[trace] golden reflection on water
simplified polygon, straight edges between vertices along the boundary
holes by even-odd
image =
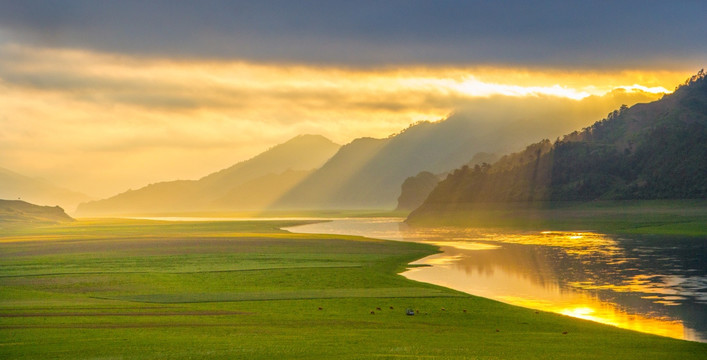
[[[511,234],[506,233],[500,234],[486,234],[489,240],[528,245],[537,245],[562,247],[566,253],[580,256],[598,254],[610,256],[616,255],[620,250],[616,243],[616,241],[606,235],[589,232],[568,232],[544,231],[539,233],[533,233]]]
[[[495,245],[475,242],[455,241],[430,241],[425,243],[427,243],[436,245],[442,247],[453,247],[457,249],[466,250],[488,250],[497,249],[501,246]]]
[[[625,280],[620,285],[612,284],[596,284],[590,281],[573,282],[569,282],[568,285],[579,289],[588,290],[610,290],[614,292],[620,292],[629,293],[627,292],[655,294],[657,295],[643,296],[640,298],[651,300],[655,303],[671,306],[681,304],[675,301],[686,299],[678,294],[680,293],[671,286],[675,283],[679,283],[679,280],[671,280],[675,277],[652,275],[645,275],[639,274],[631,277]]]
[[[577,293],[565,294],[562,302],[555,302],[509,296],[502,296],[496,300],[515,305],[552,312],[632,330],[665,336],[683,339],[687,330],[681,321],[665,318],[657,318],[645,316],[638,314],[631,314],[617,307],[613,303],[604,302],[587,295]]]
[[[357,235],[377,238],[425,243],[439,246],[442,252],[417,261],[411,264],[428,266],[411,268],[401,275],[414,280],[426,282],[515,305],[557,313],[638,331],[688,340],[706,341],[703,328],[696,324],[701,310],[688,308],[674,313],[668,310],[687,306],[707,303],[707,297],[701,292],[707,283],[700,275],[691,276],[681,270],[671,275],[670,268],[639,261],[638,257],[643,256],[660,261],[665,260],[662,250],[646,246],[639,248],[626,247],[625,239],[617,240],[609,236],[588,231],[574,231],[514,232],[472,228],[411,228],[397,219],[347,219],[292,228],[297,232]]]
[[[453,235],[454,241],[423,241],[440,246],[443,252],[414,262],[415,265],[432,265],[425,267],[415,267],[401,274],[413,280],[428,282],[476,295],[515,305],[557,313],[628,329],[681,339],[694,337],[681,321],[653,314],[630,313],[616,304],[599,299],[591,290],[656,294],[641,298],[665,305],[680,299],[674,290],[649,276],[637,274],[618,285],[598,284],[591,280],[571,282],[563,284],[556,271],[548,261],[537,254],[528,254],[526,247],[505,248],[501,251],[487,251],[500,248],[502,243],[558,247],[571,257],[582,261],[601,256],[620,257],[621,250],[613,239],[603,235],[589,232],[544,232],[533,234],[476,233],[472,236],[468,233],[464,236]],[[535,276],[526,271],[529,267],[538,271]],[[463,237],[476,239],[480,241],[462,241]],[[436,235],[442,235],[437,228]]]

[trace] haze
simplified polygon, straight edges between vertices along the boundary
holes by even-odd
[[[185,3],[142,2],[96,3],[89,1],[69,1],[59,6],[0,2],[0,160],[0,166],[30,177],[40,177],[99,198],[154,182],[175,179],[195,179],[248,158],[300,134],[320,134],[342,145],[360,137],[385,137],[421,120],[439,121],[453,113],[467,117],[487,133],[504,132],[510,139],[517,134],[520,149],[528,141],[561,134],[589,125],[621,105],[657,100],[698,69],[707,52],[698,35],[703,27],[698,15],[705,4],[666,5],[656,4],[591,6],[592,10],[557,6],[552,14],[522,7],[508,13],[508,27],[484,23],[485,14],[515,8],[474,3],[448,4],[433,7],[416,4],[389,2],[382,12],[369,11],[374,3],[357,4],[355,12],[344,4],[308,2],[295,6],[286,1],[263,5],[214,1],[198,6]],[[583,47],[567,47],[578,40]],[[536,139],[527,139],[529,132],[538,134]],[[532,24],[544,24],[545,28],[538,30]]]

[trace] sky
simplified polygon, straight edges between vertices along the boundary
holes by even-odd
[[[421,120],[438,121],[454,113],[502,131],[512,132],[534,127],[546,130],[548,139],[588,125],[621,105],[656,100],[705,66],[707,51],[704,1],[396,1],[196,1],[0,0],[0,166],[31,177],[40,177],[99,198],[162,180],[194,179],[246,159],[302,133],[322,134],[342,145],[362,136],[385,137]]]

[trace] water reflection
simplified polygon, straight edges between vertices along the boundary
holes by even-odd
[[[345,219],[327,223],[309,225],[288,229],[295,232],[347,234],[389,239],[429,243],[439,246],[443,252],[414,262],[431,266],[413,268],[402,274],[408,278],[433,283],[469,293],[517,305],[554,312],[635,330],[673,337],[707,342],[707,239],[668,239],[656,237],[623,238],[588,232],[554,232],[528,233],[471,229],[436,228],[418,229],[410,228],[397,219]]]

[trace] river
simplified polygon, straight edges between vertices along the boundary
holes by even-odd
[[[525,232],[502,230],[446,228],[410,228],[399,218],[369,218],[365,219],[344,219],[287,228],[291,232],[356,235],[373,238],[426,243],[438,246],[442,252],[413,262],[429,266],[411,268],[401,274],[409,279],[431,283],[515,305],[572,316],[634,330],[693,341],[707,342],[707,238],[670,238],[655,236],[614,236],[586,231],[566,232],[553,231]]]

